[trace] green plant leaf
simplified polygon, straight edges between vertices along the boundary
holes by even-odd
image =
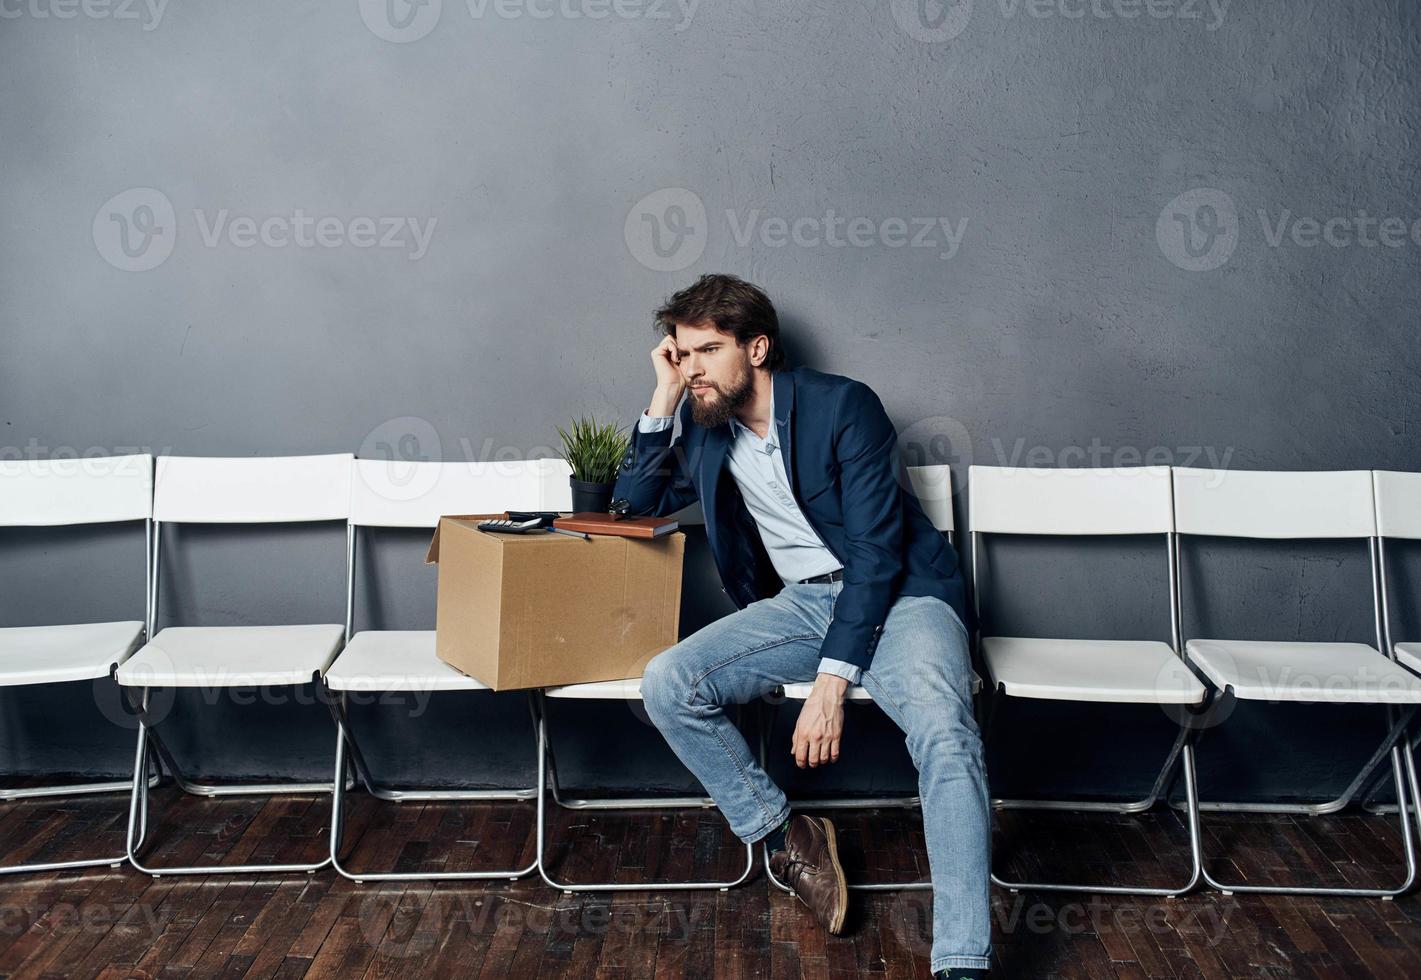
[[[599,424],[595,418],[582,417],[572,421],[570,433],[561,426],[555,426],[562,441],[561,457],[569,463],[574,479],[587,482],[607,484],[615,482],[617,470],[630,442],[623,429],[613,423]]]

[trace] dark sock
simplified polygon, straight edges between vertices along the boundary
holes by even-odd
[[[939,971],[933,975],[936,980],[987,980],[989,972],[985,969],[973,969],[956,967]]]
[[[786,835],[790,822],[788,817],[782,825],[768,835],[764,840],[768,853],[773,853],[777,851],[785,850]]]

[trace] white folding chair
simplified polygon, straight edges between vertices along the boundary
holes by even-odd
[[[980,604],[983,587],[980,558],[981,542],[986,534],[1087,537],[1164,536],[1169,589],[1169,643],[1156,640],[1093,640],[988,636],[980,638],[980,654],[997,696],[1088,703],[1157,705],[1185,713],[1204,704],[1208,693],[1180,656],[1179,613],[1174,586],[1176,544],[1171,506],[1169,468],[1163,467],[1080,469],[1026,469],[972,465],[969,472],[971,552],[975,600]],[[1200,881],[1201,861],[1193,755],[1188,724],[1183,724],[1149,794],[1139,802],[994,799],[996,808],[1045,809],[1139,813],[1151,809],[1166,789],[1178,760],[1186,781],[1186,814],[1191,850],[1191,874],[1181,885],[1171,887],[1011,881],[992,875],[995,882],[1014,891],[1023,889],[1173,896],[1190,891]],[[988,733],[1002,706],[994,703],[989,714]]]
[[[434,528],[442,515],[502,512],[506,510],[566,510],[570,508],[569,467],[560,459],[488,462],[411,462],[357,459],[354,464],[348,546],[346,646],[324,676],[337,726],[331,845],[331,860],[338,873],[354,881],[426,880],[437,881],[507,878],[515,880],[534,871],[536,861],[521,869],[458,872],[404,873],[350,870],[340,860],[347,747],[365,788],[377,799],[395,802],[422,801],[530,800],[537,796],[537,788],[469,790],[394,789],[377,784],[357,744],[346,709],[348,696],[392,692],[416,693],[489,691],[487,686],[436,658],[435,631],[354,630],[356,550],[360,528]]]
[[[1344,807],[1384,757],[1391,755],[1407,869],[1405,881],[1395,888],[1260,885],[1222,882],[1203,869],[1204,880],[1221,891],[1392,897],[1408,890],[1416,878],[1416,863],[1406,810],[1407,791],[1417,796],[1417,778],[1411,757],[1396,745],[1421,698],[1421,682],[1380,651],[1385,649],[1380,602],[1377,527],[1370,471],[1306,472],[1229,471],[1182,468],[1174,470],[1175,522],[1179,534],[1255,539],[1333,540],[1364,539],[1368,542],[1376,647],[1360,643],[1301,641],[1255,641],[1195,638],[1185,644],[1186,657],[1203,672],[1219,692],[1210,715],[1226,713],[1234,700],[1324,704],[1369,704],[1386,707],[1389,734],[1363,770],[1339,799],[1320,804],[1204,802],[1200,808],[1211,811],[1329,813]],[[1404,717],[1396,719],[1396,706],[1405,706]]]
[[[950,544],[955,544],[955,524],[952,505],[951,468],[944,464],[906,467],[912,489],[935,528],[943,533]],[[792,808],[836,809],[868,809],[882,807],[916,808],[921,805],[920,797],[915,795],[880,797],[830,797],[789,801]],[[932,886],[930,879],[907,882],[883,882],[849,883],[850,889],[870,891],[930,890]],[[784,700],[804,702],[813,690],[813,681],[784,685],[779,693]],[[773,709],[778,706],[772,702],[768,718],[760,725],[759,752],[762,767],[768,764],[767,730],[773,725]],[[845,695],[846,703],[858,705],[871,704],[873,699],[861,685],[849,685]],[[766,875],[775,886],[789,894],[793,890],[776,878],[770,868],[768,850],[762,849]],[[971,684],[974,697],[981,691],[981,680],[974,671]]]
[[[152,496],[152,456],[144,454],[101,458],[0,461],[0,527],[49,527],[142,521],[145,535],[143,593],[147,595]],[[101,683],[139,647],[148,630],[145,620],[0,628],[0,686],[11,687],[85,681]],[[126,780],[0,789],[0,801],[47,799],[131,791],[132,781]],[[126,856],[0,866],[0,875],[120,865]],[[137,610],[139,589],[135,581],[134,606]]]
[[[314,863],[159,867],[144,865],[136,853],[147,831],[148,783],[136,775],[146,770],[149,740],[182,789],[203,796],[331,793],[331,783],[205,784],[186,778],[162,741],[148,707],[152,688],[196,688],[209,690],[316,683],[342,645],[344,630],[340,624],[269,626],[169,627],[159,631],[115,672],[117,682],[132,693],[140,717],[128,829],[128,859],[136,869],[154,875],[313,872],[331,863],[329,857]],[[154,530],[148,620],[156,625],[161,565],[161,531],[164,523],[274,524],[348,520],[352,454],[258,458],[158,457],[154,490]]]

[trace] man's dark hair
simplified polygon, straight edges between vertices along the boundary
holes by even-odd
[[[756,336],[765,335],[770,343],[769,351],[761,366],[773,372],[784,368],[785,360],[780,341],[778,319],[772,302],[760,288],[735,276],[726,274],[708,274],[702,276],[693,284],[675,293],[655,314],[657,326],[663,334],[672,335],[678,323],[694,326],[710,324],[720,331],[732,334],[738,345],[743,346]]]

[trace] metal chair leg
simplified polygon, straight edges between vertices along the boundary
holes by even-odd
[[[990,802],[994,809],[1059,810],[1129,814],[1149,812],[1173,784],[1173,774],[1178,771],[1175,764],[1186,742],[1188,730],[1181,726],[1176,740],[1148,794],[1139,800],[1127,802],[1017,799],[995,798]]]
[[[716,806],[715,801],[707,796],[665,796],[638,798],[576,798],[563,796],[557,774],[554,755],[550,742],[547,748],[548,779],[550,799],[559,807],[572,810],[615,810],[693,808],[709,809]]]
[[[1190,839],[1191,871],[1189,879],[1181,885],[1169,887],[1126,885],[1104,885],[1084,883],[1061,883],[1010,881],[992,873],[993,883],[1015,892],[1024,890],[1076,892],[1174,897],[1188,893],[1197,886],[1203,874],[1201,836],[1192,740],[1187,739],[1178,752],[1185,779],[1187,806],[1187,822]]]
[[[1410,708],[1401,727],[1394,726],[1341,794],[1332,800],[1314,803],[1230,802],[1210,801],[1200,802],[1200,810],[1207,812],[1282,814],[1293,813],[1317,816],[1341,812],[1356,798],[1364,799],[1371,793],[1373,784],[1385,781],[1385,777],[1379,770],[1381,762],[1385,761],[1392,747],[1397,744],[1416,709]],[[1381,812],[1395,812],[1395,806],[1386,806]],[[1226,694],[1224,698],[1231,698],[1232,694]]]
[[[109,781],[86,784],[72,784],[59,786],[31,787],[4,791],[0,796],[0,801],[6,802],[76,797],[124,792],[132,792],[134,779],[122,781]],[[106,866],[117,870],[127,859],[126,853],[110,857],[51,862],[37,862],[14,865],[0,866],[0,876],[75,870]],[[155,772],[148,776],[147,787],[156,785],[162,774]]]
[[[1368,812],[1374,814],[1393,814],[1399,812],[1400,808],[1398,804],[1364,802],[1361,806]],[[1421,731],[1415,736],[1410,738],[1402,751],[1414,759],[1418,746],[1421,746]],[[1374,785],[1360,795],[1365,800],[1375,794],[1376,785],[1380,785],[1381,780],[1376,780]],[[1415,809],[1418,805],[1418,800],[1414,798],[1409,801],[1409,805]],[[1421,822],[1418,822],[1418,834],[1421,834]],[[1421,810],[1418,810],[1418,821],[1421,821]]]
[[[552,801],[561,808],[579,810],[623,810],[640,809],[713,808],[717,805],[710,796],[666,796],[639,798],[575,798],[563,796],[557,774],[556,759],[550,740],[545,745],[549,787]],[[543,712],[537,706],[542,699],[541,695],[529,703],[533,710],[535,727],[539,724]]]
[[[149,781],[142,777],[148,764],[148,746],[151,739],[156,749],[165,756],[161,741],[149,724],[147,713],[148,690],[144,688],[139,706],[139,724],[136,742],[134,776],[131,793],[126,843],[128,861],[136,870],[157,877],[165,875],[270,874],[300,872],[313,873],[332,863],[329,856],[318,862],[295,864],[254,864],[158,867],[145,865],[138,857],[137,852],[147,837]],[[233,793],[203,793],[210,796],[261,793],[265,795],[304,795],[313,791],[306,787],[318,787],[325,791],[333,791],[331,784],[295,784],[295,788],[288,784],[263,784],[262,788],[243,786],[239,788],[220,786],[209,787],[221,791],[231,789]]]
[[[4,803],[37,799],[64,798],[80,796],[102,795],[113,793],[130,793],[132,785],[132,778],[122,780],[58,785],[38,787],[19,787],[0,790],[0,802]]]
[[[1390,899],[1409,891],[1416,881],[1417,865],[1408,810],[1408,788],[1412,799],[1421,799],[1414,763],[1409,753],[1404,754],[1394,744],[1390,751],[1398,799],[1401,803],[1398,814],[1406,862],[1406,877],[1400,885],[1392,888],[1352,888],[1321,886],[1280,886],[1225,882],[1211,875],[1206,867],[1203,871],[1203,878],[1208,885],[1227,895],[1238,893],[1345,896],[1354,897],[1376,897]],[[1418,832],[1421,832],[1421,820],[1418,820]]]
[[[576,892],[601,892],[717,890],[726,891],[747,881],[755,869],[755,844],[746,844],[746,865],[740,876],[732,881],[710,881],[623,883],[602,882],[594,883],[560,882],[551,877],[544,861],[549,756],[546,720],[542,712],[538,712],[537,723],[538,781],[535,865],[542,880],[550,886],[571,895]],[[683,808],[676,798],[629,800],[578,800],[574,809],[656,809]]]
[[[352,870],[342,865],[339,854],[343,843],[345,782],[342,776],[347,766],[346,747],[348,743],[355,766],[367,788],[375,798],[398,803],[416,801],[456,802],[461,801],[529,800],[536,797],[537,789],[497,790],[383,790],[377,789],[350,730],[342,699],[337,697],[330,701],[337,729],[333,787],[330,862],[339,875],[358,884],[368,881],[464,881],[506,878],[514,882],[532,873],[537,867],[537,860],[522,869],[457,872],[372,872]]]
[[[321,794],[331,792],[332,786],[327,782],[273,783],[209,783],[193,779],[185,774],[168,748],[154,730],[150,728],[154,752],[172,775],[176,785],[190,795],[212,798],[233,796]],[[346,782],[346,789],[354,788],[354,780],[348,776]]]
[[[1021,882],[1007,880],[992,872],[992,882],[1013,892],[1025,890],[1174,897],[1188,893],[1197,887],[1202,877],[1202,857],[1196,775],[1193,748],[1197,733],[1192,722],[1179,725],[1179,732],[1146,800],[1158,800],[1173,783],[1176,762],[1184,774],[1186,787],[1185,818],[1190,840],[1191,864],[1189,878],[1179,886],[1111,885],[1085,883]],[[1021,807],[1027,809],[1078,810],[1088,812],[1142,813],[1147,809],[1140,806],[1142,800],[1127,804],[1110,804],[1087,801],[1090,806],[1062,800],[1060,805]],[[1201,705],[1188,708],[1192,716],[1207,716],[1214,703],[1209,697]],[[1000,706],[994,706],[988,720],[994,720],[1000,714]]]

